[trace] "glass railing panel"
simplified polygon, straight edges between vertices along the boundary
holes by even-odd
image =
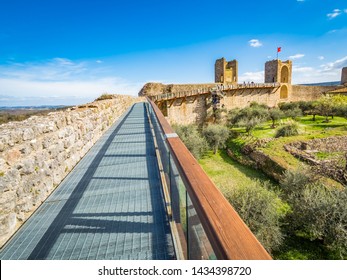
[[[182,180],[177,171],[174,164],[171,162],[170,185],[170,196],[171,202],[172,220],[175,227],[177,236],[176,236],[179,240],[181,252],[179,252],[183,255],[184,259],[188,259],[187,236],[187,213],[186,194],[186,190]]]
[[[173,158],[170,154],[170,151],[166,142],[166,137],[154,113],[152,106],[148,106],[149,113],[155,134],[155,136],[159,151],[170,198],[171,214],[172,224],[175,228],[175,232],[176,244],[180,244],[176,248],[176,250],[180,250],[179,255],[183,256],[184,259],[216,259],[210,243],[201,224],[198,216],[190,199],[185,185],[182,180]]]
[[[187,196],[187,208],[188,226],[187,230],[188,242],[188,258],[192,260],[212,260],[217,259],[203,227],[193,205],[188,195]]]

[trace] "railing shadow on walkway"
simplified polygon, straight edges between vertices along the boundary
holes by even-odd
[[[154,148],[150,133],[150,129],[146,113],[146,109],[144,106],[145,130],[146,155],[136,155],[139,156],[146,156],[146,161],[148,178],[106,177],[95,176],[96,171],[101,162],[104,157],[128,157],[133,155],[106,155],[107,150],[124,123],[127,119],[134,108],[133,106],[124,117],[113,132],[109,136],[96,155],[92,163],[87,169],[68,199],[29,256],[28,259],[44,259],[49,258],[49,254],[61,234],[66,233],[95,233],[100,232],[105,233],[151,233],[152,239],[152,252],[158,251],[157,242],[159,240],[165,241],[171,233],[167,231],[168,226],[163,229],[156,228],[155,223],[156,219],[167,219],[164,208],[164,204],[158,178],[159,177],[157,167],[153,162],[156,162]],[[149,180],[151,205],[153,211],[120,213],[73,213],[82,198],[89,184],[94,179],[121,180]],[[142,215],[144,216],[153,215],[153,223],[140,222],[100,220],[99,217],[116,216],[137,216]],[[160,259],[163,255],[168,256],[173,255],[166,246],[159,248],[163,254],[153,254],[152,259]]]

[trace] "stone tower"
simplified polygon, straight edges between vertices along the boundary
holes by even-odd
[[[265,83],[272,83],[276,82],[283,83],[291,84],[292,76],[292,61],[289,60],[285,61],[277,60],[273,60],[271,61],[267,61],[265,65]]]
[[[280,99],[288,99],[288,98],[291,93],[292,70],[292,61],[289,60],[281,62],[283,61],[276,59],[278,60],[274,60],[266,62],[265,67],[265,83],[279,83],[281,84],[279,93],[280,95]]]
[[[216,60],[215,65],[215,82],[218,83],[237,83],[238,81],[238,64],[237,60],[228,61],[228,63],[224,57]]]
[[[341,80],[341,84],[343,85],[347,85],[347,67],[343,67],[345,68],[342,68]]]

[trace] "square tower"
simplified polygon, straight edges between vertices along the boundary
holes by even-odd
[[[224,57],[216,60],[215,65],[215,82],[218,83],[237,83],[238,81],[238,63],[236,60],[228,61],[228,63]]]
[[[275,83],[275,82],[291,84],[292,78],[292,61],[289,60],[285,61],[277,60],[273,60],[271,61],[267,61],[265,65],[265,83]]]

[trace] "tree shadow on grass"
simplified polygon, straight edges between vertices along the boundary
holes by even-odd
[[[223,161],[231,165],[239,171],[249,178],[253,180],[268,181],[269,181],[273,184],[277,184],[274,180],[262,172],[262,171],[243,165],[230,157],[225,150],[220,150],[219,152],[221,157]]]

